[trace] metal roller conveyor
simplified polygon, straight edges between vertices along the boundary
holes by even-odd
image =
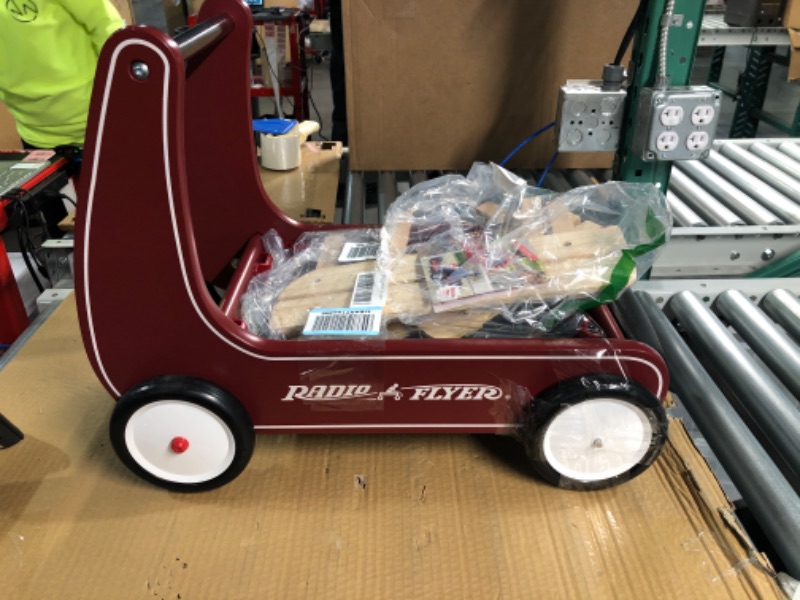
[[[674,170],[671,175],[670,182],[670,189],[708,223],[728,227],[745,225],[744,221],[709,193],[697,185],[684,173],[678,170]]]
[[[596,185],[597,181],[593,180],[589,173],[581,169],[570,170],[568,177],[569,181],[576,187],[582,187],[587,186]]]
[[[384,223],[386,211],[392,203],[397,197],[397,185],[395,172],[391,171],[381,171],[378,175],[378,223]]]
[[[724,318],[756,353],[759,357],[778,377],[794,396],[800,398],[800,348],[755,305],[747,295],[737,290],[728,290],[718,295],[712,309]]]
[[[800,344],[800,302],[797,297],[790,291],[783,289],[778,289],[768,293],[761,300],[760,307],[792,337],[796,343]]]
[[[780,225],[784,223],[781,219],[754,200],[726,179],[700,161],[680,161],[675,163],[672,173],[674,174],[678,169],[691,177],[694,183],[705,188],[729,208],[750,224],[763,225]]]
[[[748,171],[712,149],[705,163],[753,198],[757,200],[769,210],[787,222],[796,224],[800,222],[800,206],[782,193],[771,187]]]
[[[559,193],[567,192],[573,188],[563,173],[559,171],[550,171],[545,177],[543,184],[543,187]]]
[[[789,142],[783,142],[777,145],[778,150],[795,160],[800,161],[800,147],[797,143]]]
[[[762,158],[761,158],[739,144],[724,144],[720,149],[721,153],[746,169],[761,180],[779,191],[796,202],[800,202],[800,181],[788,175],[783,171]]]
[[[710,365],[719,376],[722,383],[754,419],[793,473],[800,476],[800,413],[797,409],[797,401],[786,393],[775,376],[759,366],[749,357],[740,344],[704,303],[691,292],[680,292],[672,297],[665,308],[666,312],[678,320],[686,333],[690,345],[706,364]]]
[[[343,214],[343,223],[364,223],[364,215],[366,199],[365,194],[366,190],[363,180],[363,174],[358,172],[349,171],[347,176],[345,204]]]
[[[708,225],[703,219],[672,191],[668,190],[666,194],[667,203],[673,214],[676,225],[686,227],[707,227]]]
[[[671,373],[671,387],[679,396],[681,402],[697,425],[713,451],[791,574],[796,577],[800,574],[800,499],[794,489],[706,371],[653,299],[645,292],[630,292],[622,297],[635,295],[641,309],[647,316],[646,322],[658,338],[659,348],[665,359]],[[636,330],[629,332],[637,338]]]
[[[800,161],[790,157],[774,147],[760,142],[754,142],[750,147],[750,151],[786,173],[800,183]]]

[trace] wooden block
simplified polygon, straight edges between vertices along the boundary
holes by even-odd
[[[609,255],[592,261],[580,260],[569,260],[547,265],[547,280],[540,284],[502,290],[489,294],[474,296],[456,306],[441,305],[434,307],[434,311],[439,313],[464,311],[466,306],[468,311],[480,308],[491,308],[506,304],[532,300],[539,301],[552,301],[570,297],[593,297],[607,285],[620,257],[619,253],[617,256]],[[637,280],[635,271],[628,280],[627,286],[631,285]]]
[[[321,254],[317,262],[317,269],[339,265],[338,260],[345,243],[346,235],[344,232],[331,232],[324,237]]]
[[[358,273],[373,271],[377,268],[375,261],[364,261],[355,263],[339,264],[318,268],[302,275],[290,283],[281,293],[278,298],[279,302],[307,298],[318,301],[323,301],[326,297],[346,290],[352,293]]]
[[[301,276],[288,285],[278,297],[273,307],[270,322],[270,328],[279,334],[288,335],[305,325],[310,310],[314,308],[340,308],[349,307],[358,273],[374,271],[376,267],[375,261],[364,261],[364,262],[333,266],[314,270]]]
[[[443,339],[461,338],[474,333],[482,328],[484,324],[498,315],[500,311],[489,311],[480,309],[478,310],[461,311],[446,313],[432,314],[417,323],[418,328],[432,338]]]
[[[390,234],[388,246],[388,257],[394,257],[404,254],[408,245],[408,241],[410,236],[412,224],[410,220],[396,223]]]
[[[578,259],[583,259],[590,263],[598,258],[613,254],[618,254],[620,250],[626,247],[625,239],[620,229],[616,226],[597,229],[589,227],[574,229],[549,235],[536,235],[528,237],[526,242],[543,263],[554,263]]]
[[[430,313],[432,309],[426,293],[427,289],[425,279],[420,267],[417,254],[404,254],[390,264],[388,270],[387,300],[384,310],[384,319],[389,320],[405,317],[413,318]]]
[[[61,231],[70,232],[75,232],[75,211],[72,211],[63,219],[58,223],[58,227]]]
[[[477,212],[483,215],[488,218],[492,217],[496,214],[500,207],[500,205],[493,202],[484,202],[477,207]]]

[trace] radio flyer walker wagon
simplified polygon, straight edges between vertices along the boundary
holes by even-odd
[[[111,37],[100,57],[90,115],[77,218],[76,283],[81,330],[89,359],[100,381],[117,401],[109,426],[113,446],[124,463],[139,476],[165,488],[186,491],[212,489],[233,480],[246,466],[254,450],[254,433],[515,433],[521,439],[536,472],[551,483],[573,489],[598,489],[626,481],[648,468],[666,441],[666,418],[662,404],[668,385],[665,363],[651,347],[625,339],[607,307],[594,310],[605,339],[356,339],[270,340],[249,333],[238,318],[238,302],[251,277],[272,265],[259,236],[272,228],[291,246],[300,234],[313,229],[342,230],[342,226],[315,227],[293,221],[281,213],[264,194],[253,147],[249,89],[252,16],[241,0],[206,0],[197,26],[173,39],[150,27],[128,27]],[[220,304],[212,298],[207,283],[216,280],[236,256],[239,262]]]

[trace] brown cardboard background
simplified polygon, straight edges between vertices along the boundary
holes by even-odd
[[[794,29],[800,29],[800,1],[796,0],[787,0],[786,9],[785,7],[783,22],[783,26]]]
[[[669,444],[657,462],[639,478],[613,489],[589,494],[560,490],[530,479],[518,447],[503,437],[458,435],[261,435],[249,468],[228,486],[208,493],[185,495],[154,488],[129,473],[113,454],[106,432],[113,403],[92,373],[81,344],[73,298],[63,304],[0,374],[0,410],[26,433],[26,440],[0,453],[0,589],[7,598],[110,598],[117,599],[270,598],[448,598],[643,598],[720,599],[781,598],[766,562],[746,544],[728,522],[731,509],[715,480],[678,422],[671,423]]]
[[[475,160],[499,161],[526,136],[555,118],[558,89],[568,79],[599,79],[604,63],[611,62],[637,4],[634,0],[606,0],[600,3],[583,0],[441,0],[433,3],[416,0],[344,0],[344,25],[350,157],[352,168],[365,170],[424,169],[467,169]],[[554,151],[552,131],[519,153],[510,166],[543,167]],[[563,156],[557,164],[602,168],[611,164],[611,153]]]

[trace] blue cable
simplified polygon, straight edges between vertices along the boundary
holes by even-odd
[[[503,166],[523,147],[532,140],[542,133],[555,126],[556,122],[554,121],[547,125],[530,135],[524,140],[502,160],[499,164],[499,166]]]
[[[541,175],[537,183],[536,188],[541,187],[543,182],[551,167],[560,152],[556,151],[552,156]]]

